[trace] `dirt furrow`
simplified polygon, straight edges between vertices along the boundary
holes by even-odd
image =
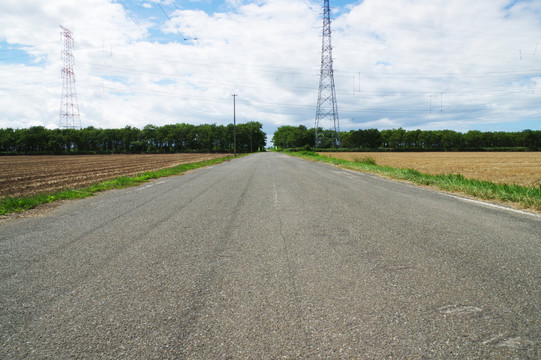
[[[177,166],[181,164],[206,160],[227,156],[229,154],[157,154],[155,155],[96,155],[74,156],[22,156],[0,157],[0,196],[23,196],[51,192],[67,188],[78,188],[122,176],[133,176],[148,171],[152,171]]]

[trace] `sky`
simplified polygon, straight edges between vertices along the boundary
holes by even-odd
[[[26,128],[32,126],[59,127],[62,88],[63,46],[60,25],[72,30],[75,80],[82,127],[113,128],[180,123],[225,125],[233,122],[233,94],[237,94],[235,108],[237,122],[259,121],[270,138],[278,126],[286,125],[314,127],[321,63],[322,1],[300,0],[78,0],[3,0],[0,12],[0,128]],[[503,131],[541,130],[541,0],[369,0],[345,1],[330,0],[332,15],[332,44],[337,103],[341,130],[376,128],[381,130],[401,127],[408,130]],[[333,125],[322,123],[325,129]]]

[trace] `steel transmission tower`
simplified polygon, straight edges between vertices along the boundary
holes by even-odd
[[[323,25],[322,40],[321,67],[317,107],[315,122],[315,148],[320,147],[321,143],[321,134],[318,133],[318,129],[326,124],[332,124],[334,137],[334,147],[340,147],[340,131],[336,97],[333,69],[332,49],[331,40],[331,24],[329,0],[324,0],[323,9]]]
[[[74,42],[71,31],[67,28],[61,25],[64,46],[64,50],[62,52],[63,65],[62,72],[62,81],[63,79],[60,111],[59,126],[61,128],[81,129],[81,123],[76,90],[75,84],[74,57],[72,51]]]

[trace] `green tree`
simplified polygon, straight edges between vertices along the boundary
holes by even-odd
[[[197,126],[196,133],[197,146],[197,150],[204,151],[211,151],[213,148],[213,130],[212,125],[204,124]]]
[[[378,129],[372,128],[373,129],[368,129],[364,131],[363,143],[362,146],[367,149],[375,149],[379,148],[382,144],[382,138],[381,134]]]
[[[341,135],[342,147],[352,149],[356,149],[361,147],[363,142],[363,130],[351,130],[348,132],[342,132]]]
[[[156,138],[157,137],[157,133],[158,127],[154,125],[150,124],[148,124],[143,128],[142,133],[142,139],[141,141],[145,143],[145,147],[147,152],[149,152],[153,153],[158,152],[159,148]]]
[[[455,131],[449,130],[444,130],[442,131],[441,132],[441,145],[443,149],[444,150],[448,151],[453,150],[455,150],[459,148],[461,144],[461,138],[460,134],[456,133]]]
[[[529,129],[523,131],[522,132],[519,136],[523,139],[522,140],[523,146],[527,147],[530,150],[537,150],[541,145],[541,131],[533,131]]]
[[[418,140],[420,132],[420,130],[417,130],[413,131],[406,131],[403,136],[404,148],[409,149],[416,149],[418,146]]]
[[[47,142],[48,137],[47,130],[42,126],[35,126],[27,129],[19,129],[15,131],[16,137],[16,146],[21,149],[18,151],[28,154],[37,154],[46,152],[47,148]]]
[[[16,140],[15,136],[14,131],[11,127],[6,129],[0,129],[0,153],[12,153],[16,152]]]
[[[481,132],[477,130],[471,130],[466,133],[463,138],[464,138],[464,145],[465,145],[467,149],[474,150],[479,150],[483,144],[483,137]]]
[[[298,127],[290,126],[282,126],[277,129],[273,136],[273,141],[274,145],[280,148],[294,148],[303,147],[307,145],[312,147],[314,143],[314,136],[313,131],[309,131],[304,125],[299,125]]]

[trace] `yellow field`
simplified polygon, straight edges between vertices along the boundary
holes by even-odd
[[[528,186],[539,186],[541,182],[541,152],[431,152],[391,153],[358,152],[354,153],[318,153],[322,155],[347,160],[360,160],[364,158],[373,158],[378,165],[389,166],[399,168],[411,168],[423,173],[432,174],[461,174],[468,178],[490,181],[496,183],[518,184]]]

